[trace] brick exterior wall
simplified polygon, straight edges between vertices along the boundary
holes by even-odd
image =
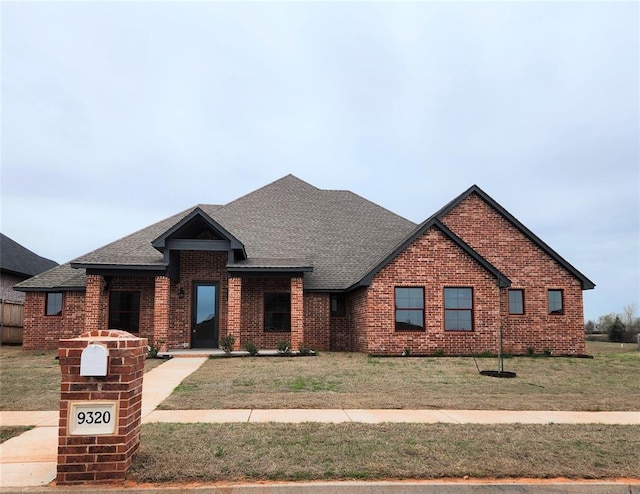
[[[242,279],[238,277],[233,277],[228,280],[227,334],[234,336],[235,340],[234,345],[234,350],[239,350],[242,346],[241,324],[242,320]]]
[[[28,292],[25,299],[24,312],[24,318],[23,349],[27,350],[44,349],[57,349],[59,340],[63,338],[71,338],[78,335],[84,331],[84,320],[85,298],[84,291],[63,292],[63,299],[62,314],[58,316],[46,316],[46,292]]]
[[[228,275],[226,268],[228,257],[227,252],[181,251],[180,256],[180,282],[171,284],[171,307],[169,340],[168,345],[170,349],[187,348],[191,346],[191,330],[192,318],[193,286],[194,282],[217,282],[218,310],[217,316],[219,337],[227,336],[227,309]],[[185,291],[185,297],[181,299],[177,296],[179,287]]]
[[[153,311],[154,315],[153,330],[153,336],[152,343],[162,351],[166,351],[168,347],[167,342],[169,338],[170,302],[170,291],[171,287],[169,278],[164,276],[157,276],[155,279],[154,294],[154,302]]]
[[[61,384],[57,477],[57,484],[112,483],[119,480],[123,480],[135,454],[139,448],[141,419],[142,389],[147,340],[138,338],[123,331],[102,330],[83,333],[80,338],[61,340],[58,353],[62,377]],[[117,401],[117,423],[114,434],[100,435],[70,435],[68,419],[72,401]],[[81,351],[91,343],[100,343],[107,347],[109,352],[108,376],[103,377],[80,376]]]
[[[478,252],[512,280],[512,288],[524,288],[525,315],[508,315],[508,296],[505,289],[501,299],[504,351],[515,354],[525,354],[531,346],[538,354],[548,348],[555,354],[585,354],[583,302],[580,282],[522,234],[512,225],[475,194],[471,194],[443,218],[444,223]],[[562,315],[548,314],[547,293],[549,289],[563,289],[563,303],[564,311]]]
[[[351,334],[351,343],[353,351],[364,352],[368,352],[368,336],[367,332],[368,326],[368,290],[365,288],[361,288],[349,294],[347,305],[347,310],[348,318]]]
[[[303,286],[303,277],[293,277],[290,281],[291,313],[291,346],[292,350],[299,350],[306,341],[306,334],[304,324],[304,309]]]
[[[247,278],[242,280],[242,343],[249,341],[253,342],[260,349],[275,349],[278,341],[283,340],[291,342],[291,332],[264,331],[264,293],[289,293],[291,289],[291,283],[289,278]]]
[[[330,312],[330,297],[328,293],[304,293],[304,319],[305,343],[310,349],[326,351],[330,349],[330,331],[331,327]]]
[[[366,320],[366,332],[356,331],[357,349],[372,354],[401,354],[406,347],[415,355],[429,355],[443,349],[446,355],[465,355],[487,351],[497,354],[500,319],[500,293],[496,279],[436,228],[431,228],[412,243],[373,278],[364,302],[356,302],[359,318]],[[425,331],[395,331],[395,287],[423,287],[425,296],[424,313]],[[474,331],[444,331],[444,291],[444,287],[473,287],[473,309]]]

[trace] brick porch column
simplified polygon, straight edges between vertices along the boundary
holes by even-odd
[[[165,276],[156,276],[155,280],[154,303],[154,318],[153,345],[159,347],[160,351],[166,351],[169,346],[169,325],[170,303],[170,279]]]
[[[291,350],[299,350],[304,340],[304,321],[303,284],[303,277],[293,277],[291,280],[290,294],[291,298]]]
[[[232,277],[228,279],[227,317],[227,334],[234,336],[235,340],[234,346],[234,350],[239,350],[241,347],[241,310],[242,280],[240,277]]]
[[[84,324],[85,331],[97,331],[101,329],[103,319],[102,314],[102,297],[103,277],[100,275],[86,275],[86,282]]]

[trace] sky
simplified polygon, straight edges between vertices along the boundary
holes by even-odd
[[[321,189],[348,189],[418,223],[475,183],[598,286],[584,293],[585,319],[593,319],[634,302],[640,311],[640,75],[640,4],[636,2],[251,2],[165,1],[61,2],[1,1],[0,84],[1,232],[34,252],[61,264],[199,203],[223,204],[291,173]]]

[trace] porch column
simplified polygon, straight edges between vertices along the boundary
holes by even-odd
[[[167,351],[169,347],[169,327],[170,305],[170,279],[165,276],[155,276],[154,304],[154,318],[153,339],[152,344],[158,347],[160,351]]]
[[[227,316],[227,335],[231,335],[235,337],[234,350],[239,350],[241,347],[241,311],[242,279],[239,277],[230,277],[228,280]]]
[[[100,275],[87,275],[86,278],[85,304],[84,311],[84,322],[85,332],[92,331],[97,331],[105,328],[101,328],[103,317],[102,310],[103,306],[102,299],[103,277]]]
[[[293,277],[291,280],[290,294],[291,300],[291,350],[299,350],[304,341],[304,326],[303,287],[303,277]]]

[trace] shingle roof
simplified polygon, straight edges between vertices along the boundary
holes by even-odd
[[[163,255],[152,246],[152,242],[193,212],[198,207],[241,242],[244,246],[250,263],[276,267],[292,263],[299,268],[313,267],[313,272],[305,272],[305,288],[315,290],[343,290],[356,283],[370,267],[413,231],[416,225],[408,220],[351,192],[319,189],[291,175],[280,179],[223,206],[200,204],[78,258],[70,264],[75,267],[165,267]],[[67,283],[71,285],[78,280],[77,275],[71,276],[69,264],[64,266],[64,273],[51,273],[47,276],[21,283],[18,288],[27,290],[50,289],[55,284]],[[79,269],[77,274],[83,277],[85,270]]]
[[[21,276],[33,276],[59,265],[57,262],[38,255],[21,245],[0,232],[0,270]]]

